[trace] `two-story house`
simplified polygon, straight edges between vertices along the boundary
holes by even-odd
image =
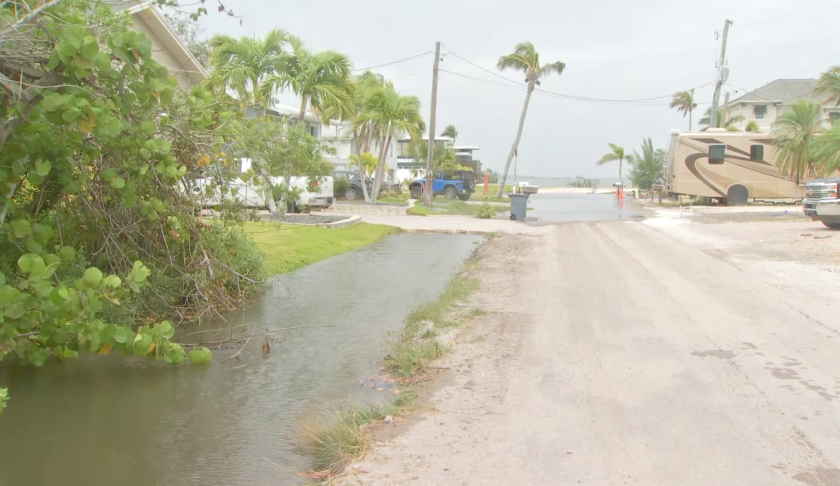
[[[778,79],[729,102],[727,110],[727,119],[740,114],[744,119],[734,125],[738,128],[745,128],[752,120],[757,123],[761,132],[768,132],[772,130],[772,125],[779,116],[786,111],[790,110],[793,104],[802,99],[810,99],[823,105],[823,112],[824,118],[833,124],[840,120],[840,108],[831,104],[824,104],[825,96],[813,94],[817,84],[817,79]]]
[[[177,89],[188,92],[193,86],[200,85],[208,75],[207,71],[195,58],[166,22],[162,13],[151,2],[145,1],[130,0],[119,3],[113,4],[114,11],[128,11],[131,15],[135,29],[146,34],[152,44],[152,58],[167,69],[178,80]]]

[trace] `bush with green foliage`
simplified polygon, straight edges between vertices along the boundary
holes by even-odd
[[[480,219],[490,219],[494,217],[497,212],[496,208],[492,205],[485,201],[480,205],[476,206],[475,213],[476,217]]]
[[[180,364],[187,356],[181,346],[171,341],[174,324],[161,317],[183,320],[238,301],[258,278],[260,261],[252,246],[222,224],[209,224],[196,216],[202,204],[195,195],[194,181],[209,170],[219,179],[218,191],[225,192],[227,181],[237,173],[224,150],[229,140],[243,134],[237,108],[224,92],[213,93],[198,86],[184,96],[176,95],[176,80],[152,58],[152,43],[144,34],[131,29],[132,21],[127,12],[115,13],[109,5],[91,0],[51,1],[48,10],[37,11],[23,0],[12,0],[0,8],[0,67],[5,70],[24,63],[20,76],[27,88],[14,95],[0,91],[0,205],[0,360],[7,358],[39,366],[52,354],[59,359],[73,358],[83,351],[102,353],[112,350]],[[193,363],[209,360],[210,351],[194,349],[187,355]],[[135,318],[149,324],[135,326]]]
[[[667,153],[662,149],[655,149],[652,142],[651,138],[645,138],[643,142],[641,154],[635,152],[630,156],[629,161],[631,168],[630,177],[634,185],[641,189],[650,190],[653,184],[664,184]]]

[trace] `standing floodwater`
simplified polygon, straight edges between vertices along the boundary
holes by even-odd
[[[641,218],[641,213],[635,201],[631,199],[618,200],[614,194],[564,193],[559,194],[546,192],[533,195],[529,199],[529,205],[532,209],[528,211],[528,216],[535,217],[541,222],[570,222],[593,221],[605,221]]]
[[[0,386],[9,386],[11,402],[0,418],[0,486],[56,484],[71,485],[119,484],[125,486],[178,485],[297,484],[296,471],[307,463],[294,446],[298,419],[309,410],[338,403],[349,395],[386,393],[359,386],[359,380],[379,374],[387,333],[401,328],[404,315],[419,302],[434,298],[476,246],[479,236],[430,234],[388,236],[383,242],[303,268],[278,278],[278,283],[241,311],[228,318],[230,327],[246,323],[251,329],[335,325],[274,333],[276,340],[269,355],[262,356],[259,336],[235,359],[220,363],[237,350],[216,351],[212,365],[174,367],[116,356],[88,356],[66,363],[49,363],[40,369],[0,367]],[[218,340],[229,336],[229,332],[205,334]],[[247,334],[247,328],[237,328],[238,334]]]

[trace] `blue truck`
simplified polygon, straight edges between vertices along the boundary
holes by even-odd
[[[443,195],[447,200],[453,200],[457,198],[463,201],[469,200],[476,187],[475,176],[473,171],[453,171],[449,172],[435,172],[435,176],[433,182],[433,196]],[[417,178],[409,186],[410,194],[413,199],[421,199],[426,182],[426,178]]]

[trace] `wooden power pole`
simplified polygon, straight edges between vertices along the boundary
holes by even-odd
[[[440,42],[436,42],[434,67],[433,70],[433,76],[431,102],[431,109],[429,127],[427,167],[427,172],[425,188],[425,204],[430,207],[433,194],[434,168],[435,128],[436,116],[436,104],[440,55]]]
[[[725,94],[724,104],[721,108],[721,127],[726,128],[727,119],[728,115],[728,108],[730,97],[730,92],[727,91]]]

